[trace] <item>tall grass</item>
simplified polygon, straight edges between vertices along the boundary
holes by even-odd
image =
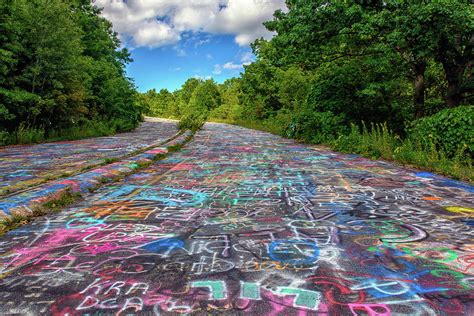
[[[37,128],[29,128],[22,124],[13,132],[0,131],[0,146],[18,144],[26,144],[57,141],[82,139],[86,138],[112,135],[118,132],[123,132],[132,130],[137,126],[127,121],[115,119],[117,120],[105,121],[86,121],[81,124],[67,128],[50,130],[47,133],[45,129]]]
[[[393,133],[384,125],[372,125],[369,130],[364,124],[361,129],[353,124],[350,134],[341,136],[336,140],[330,144],[333,149],[345,153],[351,153],[358,154],[373,159],[377,159],[381,158],[402,163],[402,164],[450,176],[459,179],[474,182],[474,172],[472,164],[472,158],[465,153],[467,147],[461,147],[453,158],[448,158],[448,155],[441,149],[436,147],[433,143],[429,144],[423,143],[416,139],[409,137],[402,139]]]
[[[29,128],[25,125],[24,124],[20,124],[20,125],[16,131],[13,135],[12,134],[13,138],[12,140],[16,143],[21,144],[40,142],[45,139],[45,131],[41,129],[33,128]]]

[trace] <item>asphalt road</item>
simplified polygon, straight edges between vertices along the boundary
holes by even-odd
[[[474,245],[473,241],[474,187],[424,172],[404,169],[391,164],[306,146],[265,133],[222,124],[207,124],[183,150],[114,185],[103,188],[80,203],[57,214],[39,219],[0,238],[0,314],[39,315],[130,315],[222,314],[233,315],[474,315]]]
[[[56,142],[31,145],[21,145],[0,147],[0,195],[13,192],[42,183],[49,179],[60,177],[69,173],[75,173],[86,167],[102,163],[107,159],[116,159],[145,148],[155,143],[166,140],[178,132],[176,122],[168,120],[148,118],[142,125],[132,132],[117,134],[113,136],[92,138],[81,140]]]

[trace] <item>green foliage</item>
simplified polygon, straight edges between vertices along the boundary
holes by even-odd
[[[135,87],[125,74],[125,66],[130,60],[128,52],[120,47],[120,43],[109,22],[99,15],[100,11],[86,1],[38,0],[0,1],[0,124],[3,134],[7,133],[20,142],[37,141],[54,136],[55,131],[69,129],[75,126],[87,126],[86,121],[102,121],[120,130],[134,128],[141,118],[141,108],[137,106]]]
[[[197,130],[204,124],[208,117],[210,112],[220,107],[222,103],[220,92],[216,83],[212,80],[208,80],[204,81],[198,81],[198,85],[194,88],[187,104],[180,104],[181,110],[180,108],[181,116],[179,126],[180,129],[186,129]],[[181,92],[182,95],[186,94],[187,84],[185,83]]]
[[[240,84],[242,93],[240,97],[240,102],[243,108],[243,116],[249,119],[265,119],[275,114],[282,106],[278,96],[277,76],[278,68],[272,66],[264,61],[253,63],[245,67],[245,71],[242,75]]]
[[[274,84],[277,88],[276,94],[280,103],[283,108],[295,111],[301,109],[306,101],[312,77],[312,75],[304,72],[297,67],[293,66],[288,69],[284,70],[279,69],[276,73]]]
[[[221,85],[219,87],[221,98],[222,104],[214,109],[210,111],[209,117],[213,119],[235,121],[241,118],[242,112],[243,110],[239,100],[242,94],[240,86],[240,82],[237,78],[233,78],[226,81]]]
[[[457,152],[455,156],[450,158],[442,149],[438,149],[433,145],[430,146],[411,137],[403,139],[390,131],[386,125],[377,124],[379,125],[372,125],[370,131],[365,125],[361,128],[353,124],[349,134],[340,137],[332,143],[333,149],[346,153],[355,153],[373,159],[383,158],[400,162],[404,164],[413,165],[426,170],[433,171],[454,177],[463,180],[474,181],[474,170],[472,166],[472,160],[465,156],[462,151]]]
[[[354,123],[358,124],[363,120],[380,123],[387,122],[393,128],[397,128],[397,132],[403,131],[404,121],[411,119],[411,108],[410,85],[397,75],[401,70],[396,65],[397,59],[391,61],[384,58],[362,57],[353,59],[339,61],[321,66],[318,71],[309,93],[306,106],[308,110],[323,112],[330,111],[345,118],[345,124]]]
[[[346,132],[348,129],[345,123],[345,117],[341,114],[337,115],[329,111],[324,112],[308,111],[304,111],[294,116],[291,124],[287,130],[286,136],[303,140],[307,142],[318,143],[326,143],[335,139]]]
[[[386,124],[372,124],[370,130],[369,130],[364,123],[361,128],[355,125],[351,125],[351,132],[340,137],[334,142],[334,147],[335,149],[343,152],[356,153],[375,159],[383,157],[393,159],[393,152],[400,142],[400,138],[394,135],[388,128]]]
[[[447,156],[451,158],[461,151],[465,151],[466,154],[474,156],[474,106],[470,106],[462,106],[451,109],[445,109],[433,115],[414,121],[410,130],[410,136],[413,140],[421,143],[424,147],[428,148],[434,145],[439,150],[445,152]]]
[[[176,96],[168,91],[167,89],[161,89],[158,94],[155,89],[152,89],[147,92],[140,95],[140,101],[144,110],[146,114],[155,117],[170,118],[179,117],[179,109],[176,103]]]
[[[184,110],[187,106],[195,89],[201,82],[199,79],[193,78],[189,78],[183,85],[179,90],[175,92],[177,104],[176,103],[177,111],[180,117],[182,115]]]
[[[40,142],[45,139],[44,134],[45,134],[44,130],[31,128],[27,128],[24,124],[20,124],[20,125],[15,134],[16,138],[16,139],[15,143],[22,144],[35,143]]]
[[[201,111],[209,111],[215,109],[221,105],[221,98],[220,93],[216,84],[213,80],[207,80],[199,84],[195,89],[194,89],[188,104],[185,107],[185,113],[189,110],[194,111],[195,108]]]
[[[179,129],[188,129],[194,131],[199,130],[206,121],[207,117],[207,111],[206,113],[198,112],[188,112],[190,113],[185,113],[181,118],[178,125]]]
[[[277,11],[273,20],[266,23],[267,28],[278,33],[271,41],[257,40],[253,46],[254,50],[266,64],[282,68],[295,65],[303,69],[318,70],[323,64],[362,57],[369,58],[375,57],[384,64],[393,59],[395,54],[406,66],[407,70],[397,73],[400,77],[411,82],[413,86],[414,111],[417,116],[423,115],[426,84],[424,78],[428,64],[434,62],[442,66],[442,74],[437,78],[438,82],[446,81],[446,88],[442,94],[448,107],[456,106],[474,92],[471,66],[474,55],[472,36],[474,29],[474,8],[470,1],[464,0],[415,1],[411,0],[375,1],[353,1],[337,0],[329,2],[323,0],[311,1],[288,0],[288,12]],[[386,81],[382,76],[381,82]]]
[[[46,130],[39,128],[29,128],[22,124],[13,132],[0,131],[0,146],[4,145],[38,143],[46,141],[52,142],[50,141],[74,140],[92,137],[106,136],[121,132],[132,130],[135,126],[131,121],[120,119],[115,119],[108,121],[88,120],[78,124],[76,124],[67,128],[50,130],[46,136]]]

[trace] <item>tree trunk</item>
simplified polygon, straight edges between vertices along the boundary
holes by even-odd
[[[425,100],[425,80],[426,62],[419,62],[414,65],[415,78],[414,81],[414,97],[415,113],[415,117],[418,118],[423,117],[425,108],[424,106]]]
[[[454,84],[448,83],[448,88],[446,98],[446,103],[447,107],[451,108],[459,106],[463,98],[462,95],[459,91],[460,90],[458,84]]]
[[[446,97],[446,103],[447,107],[451,108],[459,106],[463,99],[463,95],[461,87],[463,71],[464,71],[464,67],[445,64],[444,66],[446,77],[448,84],[447,92]]]

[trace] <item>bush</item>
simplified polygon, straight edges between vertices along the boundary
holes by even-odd
[[[27,128],[22,122],[16,132],[16,143],[21,144],[35,143],[43,141],[45,137],[45,132],[43,129],[35,128]]]
[[[291,125],[292,120],[294,115],[294,113],[288,109],[283,108],[276,112],[276,114],[268,118],[261,123],[263,126],[264,130],[279,135],[287,137],[287,132]]]
[[[196,131],[200,129],[206,121],[207,117],[207,111],[199,112],[195,111],[195,112],[188,113],[182,116],[178,125],[178,128],[182,130],[185,129],[189,129],[193,131]]]
[[[391,132],[388,128],[386,124],[372,124],[370,131],[363,122],[362,129],[352,123],[350,134],[340,136],[337,140],[333,142],[334,148],[336,150],[347,153],[357,153],[375,159],[382,157],[393,159],[394,150],[400,145],[400,138]]]
[[[220,106],[222,101],[220,93],[216,83],[212,80],[207,80],[199,83],[193,91],[189,100],[189,102],[182,107],[182,115],[178,127],[181,129],[190,129],[194,131],[200,129],[207,119],[209,115],[209,113]]]
[[[431,116],[425,117],[415,121],[409,130],[409,136],[413,141],[421,143],[424,148],[429,148],[434,145],[437,150],[441,150],[449,157],[453,157],[464,151],[468,155],[473,157],[474,153],[474,106],[468,105],[449,109],[445,109]]]
[[[335,139],[348,131],[348,127],[345,124],[345,119],[343,115],[336,115],[330,111],[322,112],[315,112],[307,110],[294,116],[290,124],[287,129],[285,136],[293,138],[301,139],[308,142],[317,143],[325,143]]]
[[[456,154],[453,158],[448,158],[443,149],[438,149],[434,146],[428,147],[417,141],[409,138],[403,140],[388,129],[386,124],[380,124],[376,125],[372,125],[370,131],[364,124],[362,129],[352,124],[351,132],[347,135],[342,136],[332,143],[333,149],[346,153],[358,154],[373,159],[383,158],[400,162],[404,164],[413,165],[431,171],[437,172],[464,180],[474,181],[474,171],[472,167],[472,160],[461,151]]]
[[[15,144],[23,144],[36,143],[44,141],[45,137],[45,130],[38,128],[30,128],[25,125],[22,122],[16,130],[12,132],[2,131],[0,129],[0,146]]]
[[[2,146],[8,144],[9,139],[10,135],[11,134],[6,131],[4,131],[0,130],[0,146]]]
[[[59,129],[50,131],[48,135],[48,141],[73,140],[78,139],[103,136],[114,134],[116,131],[113,121],[85,121],[72,127],[64,129]]]

